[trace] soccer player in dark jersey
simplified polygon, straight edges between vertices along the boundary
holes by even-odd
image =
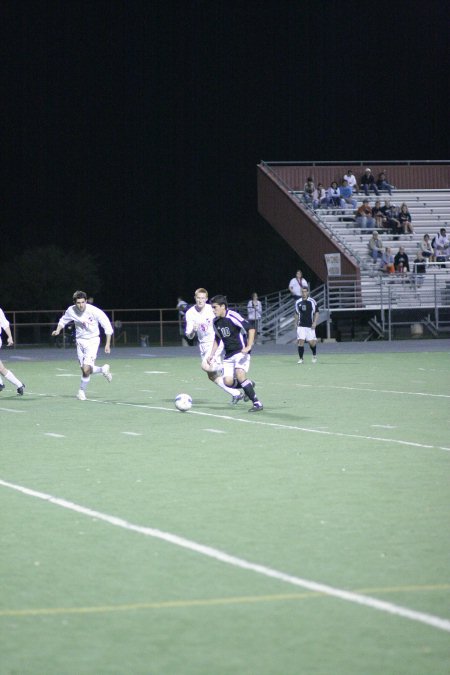
[[[255,338],[255,329],[250,326],[249,322],[238,313],[228,309],[228,302],[225,295],[216,295],[211,300],[211,305],[216,318],[213,323],[215,334],[215,339],[207,362],[212,362],[215,353],[221,340],[224,346],[224,356],[223,360],[224,374],[224,381],[227,386],[240,386],[253,404],[248,412],[257,412],[263,410],[263,406],[257,397],[254,388],[254,384],[248,377],[251,358],[250,354]]]
[[[315,330],[319,316],[319,312],[315,300],[309,296],[309,288],[301,288],[302,297],[296,301],[295,308],[297,327],[298,353],[299,357],[298,364],[303,364],[304,348],[305,340],[309,343],[313,355],[312,360],[313,364],[317,362],[316,350],[317,340]]]

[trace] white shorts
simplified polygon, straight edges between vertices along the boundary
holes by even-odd
[[[100,337],[93,337],[95,338],[83,339],[77,339],[76,343],[77,345],[77,354],[80,365],[94,366],[97,355],[98,350],[100,343]]]
[[[209,372],[221,372],[223,368],[222,361],[223,343],[219,343],[218,347],[214,355],[214,358],[210,368]],[[211,351],[214,342],[204,342],[199,344],[200,354],[202,362],[208,357]]]
[[[313,328],[303,327],[299,326],[298,328],[297,326],[297,339],[299,340],[303,340],[307,342],[313,341],[317,340],[316,334],[314,329]]]
[[[243,370],[247,373],[249,369],[250,365],[251,358],[250,354],[240,352],[235,354],[229,358],[223,360],[224,377],[234,378],[235,369],[239,369]]]

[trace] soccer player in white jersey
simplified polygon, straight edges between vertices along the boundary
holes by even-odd
[[[206,289],[202,288],[198,288],[194,293],[195,305],[188,309],[185,315],[186,325],[185,332],[187,339],[192,339],[197,335],[202,363],[202,368],[207,374],[209,379],[232,396],[231,402],[233,405],[244,399],[244,395],[236,388],[228,387],[224,382],[221,355],[224,345],[220,345],[211,364],[207,363],[207,358],[211,351],[215,338],[215,334],[213,326],[213,322],[215,315],[211,306],[208,302],[208,293]]]
[[[80,387],[77,396],[79,400],[86,400],[86,390],[89,383],[91,374],[95,375],[102,374],[109,383],[112,379],[109,365],[96,366],[95,362],[100,342],[100,336],[99,325],[103,328],[106,336],[105,353],[110,354],[111,337],[113,333],[111,322],[105,313],[96,306],[88,304],[86,293],[82,291],[76,291],[73,296],[74,305],[70,306],[59,320],[56,330],[51,333],[56,337],[66,325],[73,321],[75,323],[76,335],[77,354],[82,373]]]
[[[16,387],[18,395],[23,395],[25,386],[24,383],[17,379],[13,373],[5,367],[0,359],[0,392],[5,388],[1,375]],[[14,344],[10,327],[10,324],[1,308],[0,309],[0,349],[2,345],[1,334],[2,330],[4,330],[7,336],[7,345],[11,346]]]
[[[298,364],[303,364],[304,348],[305,341],[309,343],[312,354],[312,362],[317,363],[316,349],[317,341],[315,330],[319,316],[319,312],[315,300],[309,296],[309,292],[308,288],[301,288],[302,297],[295,302],[295,311],[297,323],[297,330],[298,352],[299,357]]]

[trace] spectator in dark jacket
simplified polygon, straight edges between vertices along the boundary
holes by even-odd
[[[360,180],[360,186],[364,191],[366,195],[369,195],[369,190],[372,190],[377,195],[379,195],[379,191],[375,181],[375,179],[371,172],[371,168],[366,168],[365,172],[362,176]]]
[[[399,247],[399,251],[397,253],[394,258],[394,265],[396,272],[402,273],[409,270],[409,259],[403,247]]]

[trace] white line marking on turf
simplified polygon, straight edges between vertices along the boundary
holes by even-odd
[[[125,435],[136,436],[141,436],[142,434],[134,432],[126,431],[122,431],[121,433]]]
[[[1,411],[15,413],[24,413],[27,411],[22,410],[18,410],[6,408],[1,407],[0,410]]]
[[[74,373],[58,373],[57,372],[56,377],[79,377],[79,375]]]
[[[450,620],[414,610],[369,596],[290,575],[272,568],[245,560],[222,551],[159,529],[136,525],[118,517],[99,512],[66,500],[0,479],[0,484],[23,494],[49,502],[55,505],[136,533],[164,541],[238,568],[251,571],[267,577],[329,596],[425,624],[443,631],[450,632]]]
[[[419,396],[441,398],[450,398],[450,394],[437,394],[422,392],[396,391],[398,390],[386,390],[370,388],[352,387],[348,386],[330,385],[316,385],[315,383],[314,388],[338,389],[342,390],[363,391],[373,392],[377,393],[398,394],[402,394],[415,396]],[[296,386],[303,387],[311,387],[314,385],[304,385],[297,382]]]
[[[60,434],[52,433],[48,432],[50,433],[44,433],[44,435],[57,438],[65,438],[65,436]]]
[[[371,427],[376,428],[394,429],[397,427],[392,425],[391,425],[373,424],[372,423]]]
[[[267,422],[260,420],[239,418],[228,415],[222,415],[195,410],[191,409],[185,414],[211,417],[219,419],[261,426],[266,426],[274,428],[306,432],[346,438],[350,438],[403,445],[424,449],[438,449],[450,452],[450,447],[438,446],[431,445],[397,439],[379,437],[375,437],[358,434],[352,434],[340,432],[309,428],[293,425],[286,425],[278,423]],[[152,410],[158,410],[175,413],[179,413],[178,410],[161,406],[154,406],[143,404],[134,404],[123,402],[114,402],[115,405],[131,407]],[[93,402],[109,404],[110,402],[97,399],[90,399]]]
[[[168,374],[168,371],[144,371],[145,374]]]
[[[225,431],[211,428],[206,428],[203,430],[208,432],[222,434],[226,433]]]

